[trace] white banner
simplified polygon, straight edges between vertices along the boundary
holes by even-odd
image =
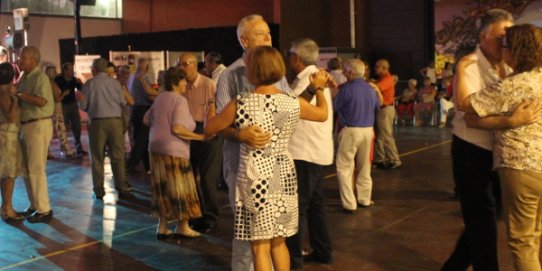
[[[155,83],[159,71],[164,70],[166,66],[165,63],[164,51],[110,51],[110,55],[109,59],[115,66],[124,65],[130,66],[131,71],[134,72],[136,67],[137,62],[139,58],[144,58],[148,60],[149,64],[149,71],[153,76],[153,83]]]
[[[75,77],[79,78],[84,84],[88,79],[92,78],[92,74],[91,69],[92,63],[96,58],[100,58],[102,56],[98,55],[76,55],[75,57],[75,61],[73,67],[74,67]]]

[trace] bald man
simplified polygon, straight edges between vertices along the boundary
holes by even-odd
[[[387,59],[381,59],[376,62],[375,69],[375,73],[379,76],[379,80],[376,83],[381,92],[383,100],[381,105],[381,109],[377,112],[376,131],[376,142],[374,162],[377,168],[386,169],[394,169],[402,165],[401,164],[393,135],[393,121],[396,113],[394,107],[395,83],[390,73],[390,65]]]
[[[219,216],[216,185],[220,177],[221,167],[223,138],[219,137],[204,142],[198,141],[191,141],[190,148],[190,160],[195,176],[199,176],[199,183],[200,201],[202,204],[203,216],[202,218],[191,222],[193,229],[203,233],[208,233],[215,229]],[[179,56],[178,61],[178,68],[185,74],[187,83],[186,90],[183,95],[186,97],[192,117],[196,123],[195,133],[203,133],[204,121],[208,107],[215,106],[215,101],[216,83],[210,78],[199,73],[197,65],[197,60],[195,55],[190,53],[184,53]]]

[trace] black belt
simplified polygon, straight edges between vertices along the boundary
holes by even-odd
[[[104,120],[117,119],[121,119],[121,117],[105,117],[101,118],[92,118],[93,122],[95,120]]]
[[[50,116],[46,117],[44,117],[40,118],[32,119],[25,121],[21,121],[19,122],[23,125],[39,121],[49,119],[52,117]]]

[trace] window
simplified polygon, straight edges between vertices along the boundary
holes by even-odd
[[[1,12],[12,12],[13,9],[20,8],[28,8],[30,14],[49,15],[69,16],[73,16],[73,3],[69,0],[5,0],[1,2]],[[93,6],[81,6],[81,16],[84,17],[113,18],[122,18],[122,0],[96,0],[95,5]]]

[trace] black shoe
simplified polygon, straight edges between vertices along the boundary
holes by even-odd
[[[389,166],[389,164],[390,163],[382,161],[384,162],[375,162],[373,163],[373,167],[374,167],[378,169],[387,169]]]
[[[157,240],[165,240],[173,236],[171,235],[173,234],[168,233],[160,234],[162,233],[157,233],[156,236]]]
[[[27,208],[25,211],[21,212],[17,212],[17,215],[21,215],[25,217],[25,218],[30,216],[36,212],[36,210],[31,208]]]
[[[216,223],[208,223],[203,222],[195,224],[192,227],[192,229],[201,233],[209,233],[215,230],[217,225]]]
[[[93,194],[93,197],[94,199],[102,201],[104,196],[105,195],[101,195]]]
[[[4,222],[9,224],[12,223],[21,221],[25,219],[27,218],[25,216],[21,214],[16,212],[15,215],[16,216],[11,217],[6,214],[3,212],[2,211],[1,217]]]
[[[127,181],[126,180],[125,188],[126,186],[125,190],[129,192],[131,192],[133,189],[133,187],[131,183]]]
[[[48,212],[44,213],[40,213],[36,212],[32,215],[28,217],[27,218],[28,222],[33,223],[46,223],[50,221],[53,217],[53,211],[51,210]]]
[[[304,262],[315,262],[323,264],[330,264],[334,261],[330,258],[327,258],[319,257],[313,252],[314,253],[310,253],[310,254],[303,257]]]
[[[137,198],[133,195],[133,194],[128,191],[123,191],[125,192],[119,192],[118,195],[119,199],[128,200]]]
[[[343,213],[351,215],[354,215],[356,212],[355,208],[354,210],[352,210],[343,208],[342,211],[343,209]]]

